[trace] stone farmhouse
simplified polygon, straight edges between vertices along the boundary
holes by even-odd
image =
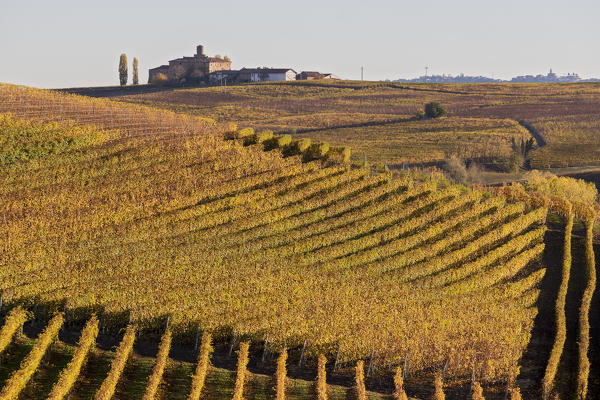
[[[161,74],[165,76],[170,84],[197,84],[204,83],[221,84],[296,80],[325,79],[340,79],[332,74],[327,74],[311,71],[304,71],[299,74],[291,68],[243,68],[239,70],[231,70],[231,60],[205,56],[203,45],[198,45],[195,56],[178,58],[169,61],[168,65],[163,65],[149,70],[149,83],[152,83]]]
[[[216,71],[226,71],[231,69],[231,61],[214,57],[209,57],[204,54],[204,46],[198,45],[196,54],[192,57],[184,57],[175,59],[169,61],[168,65],[163,65],[149,70],[149,83],[152,83],[153,79],[159,74],[165,75],[171,83],[182,83],[207,80],[208,75]]]

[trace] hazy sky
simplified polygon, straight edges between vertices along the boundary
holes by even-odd
[[[559,74],[577,72],[583,77],[600,77],[600,0],[594,0],[453,0],[397,1],[369,0],[303,1],[248,0],[202,1],[164,0],[160,1],[68,0],[0,0],[0,81],[43,87],[61,87],[118,84],[117,70],[119,53],[125,52],[131,61],[135,55],[140,60],[140,81],[146,83],[148,68],[156,67],[173,58],[194,55],[196,44],[205,44],[205,53],[231,56],[233,68],[267,66],[331,72],[348,79],[360,79],[360,66],[365,67],[365,79],[374,80],[420,76],[428,65],[430,74],[467,74],[509,78],[515,75],[545,73],[551,68]]]

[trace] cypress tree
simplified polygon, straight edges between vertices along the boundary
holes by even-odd
[[[134,57],[133,62],[133,83],[134,85],[138,85],[139,81],[138,68],[138,59]]]
[[[125,53],[124,53],[120,55],[119,70],[118,68],[119,75],[120,85],[123,86],[127,84],[128,74],[127,57]]]

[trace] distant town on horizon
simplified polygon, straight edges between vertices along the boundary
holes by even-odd
[[[551,70],[545,75],[540,74],[536,75],[528,75],[516,76],[509,80],[496,79],[484,76],[470,76],[462,74],[456,76],[441,74],[443,75],[424,75],[417,78],[409,79],[399,78],[390,82],[411,83],[563,83],[586,82],[600,82],[598,78],[581,79],[577,73],[569,73],[566,75],[559,76]]]

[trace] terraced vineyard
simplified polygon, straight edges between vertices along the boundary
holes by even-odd
[[[115,357],[88,398],[127,398],[122,378],[136,338],[162,333],[161,346],[141,395],[145,398],[174,398],[161,382],[174,371],[168,358],[171,342],[186,347],[194,360],[200,332],[211,332],[214,342],[232,351],[239,345],[263,349],[264,354],[290,349],[290,363],[313,362],[319,354],[343,368],[366,359],[369,373],[384,374],[402,364],[406,380],[442,370],[446,383],[474,378],[496,395],[518,371],[520,358],[529,341],[544,267],[540,265],[548,204],[448,184],[441,176],[412,173],[372,176],[367,168],[352,168],[339,160],[333,150],[311,161],[296,151],[301,145],[293,142],[282,149],[265,150],[265,142],[245,146],[242,140],[225,140],[236,135],[231,126],[141,107],[0,85],[0,166],[0,286],[2,314],[12,309],[0,334],[0,344],[14,342],[11,358],[23,339],[11,339],[26,319],[18,306],[28,310],[35,321],[51,321],[15,374],[0,379],[3,400],[31,387],[36,372],[64,320],[71,329],[86,325],[79,346],[65,370],[48,386],[58,399],[82,383],[77,377],[97,331],[120,338],[122,329],[128,328]],[[182,392],[191,393],[191,381]]]

